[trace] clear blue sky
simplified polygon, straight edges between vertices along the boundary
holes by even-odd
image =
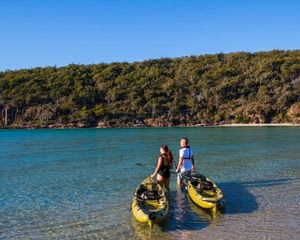
[[[163,57],[172,57],[207,54],[225,52],[248,51],[252,52],[279,49],[287,50],[300,48],[300,1],[294,0],[171,0],[53,0],[0,0],[0,70],[27,68],[42,66],[63,66],[71,63],[80,64],[88,64],[105,62],[124,61],[130,62]]]

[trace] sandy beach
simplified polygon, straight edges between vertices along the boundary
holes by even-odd
[[[299,127],[300,125],[300,124],[288,123],[251,123],[247,124],[228,124],[218,125],[218,127]]]

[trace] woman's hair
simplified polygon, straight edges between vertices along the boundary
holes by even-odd
[[[173,161],[173,157],[172,153],[168,147],[167,145],[162,145],[161,148],[166,152],[169,163],[172,163]]]

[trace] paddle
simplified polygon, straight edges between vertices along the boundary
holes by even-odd
[[[153,168],[151,169],[155,168],[155,167],[148,164],[140,163],[136,163],[136,165],[140,166],[144,166],[149,168]],[[178,174],[177,173],[171,170],[170,169],[170,173],[174,174]]]
[[[136,163],[135,165],[141,166],[149,168],[153,168],[152,169],[155,167],[149,164],[143,163]],[[195,180],[195,178],[188,176],[180,174],[181,177],[186,179],[187,180],[191,181],[194,180]],[[170,173],[175,174],[179,174],[174,171],[170,170]]]
[[[194,180],[193,177],[189,176],[183,175],[179,173],[180,178],[187,180],[185,181],[190,181]],[[136,165],[141,166],[147,167],[150,168],[152,168],[153,170],[154,166],[148,164],[142,163],[136,163]],[[186,182],[185,184],[184,181],[182,181],[183,185],[181,185],[182,190],[185,189],[186,189],[188,188],[183,186],[186,186]],[[179,174],[174,171],[171,171],[170,169],[170,173],[175,174]]]

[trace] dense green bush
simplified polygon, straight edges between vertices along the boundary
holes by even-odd
[[[157,125],[168,125],[210,123],[289,122],[293,121],[293,115],[288,114],[290,107],[300,102],[300,50],[294,51],[277,51],[250,53],[237,53],[194,56],[171,59],[167,58],[131,63],[119,63],[88,65],[69,65],[65,67],[51,67],[27,69],[0,72],[0,127],[44,127],[57,124],[72,124],[69,126],[95,126],[100,122],[105,125],[118,126],[132,126],[136,124]]]

